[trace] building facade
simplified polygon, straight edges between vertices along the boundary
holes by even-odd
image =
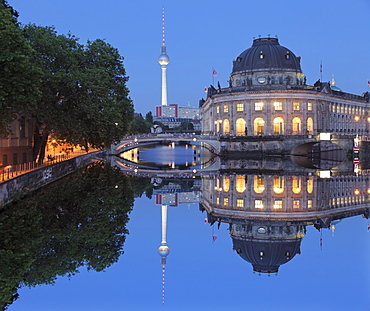
[[[202,133],[208,135],[255,136],[306,135],[316,135],[323,132],[338,134],[360,135],[369,133],[370,110],[367,106],[369,102],[369,93],[367,92],[360,96],[343,92],[335,85],[334,78],[330,84],[318,81],[313,85],[307,85],[305,76],[300,65],[300,57],[295,56],[293,52],[280,45],[277,38],[258,38],[253,41],[253,45],[238,56],[233,62],[233,68],[229,81],[229,87],[215,89],[212,85],[208,90],[207,100],[201,102],[202,118]]]
[[[32,161],[33,128],[32,123],[30,119],[23,116],[20,116],[10,125],[11,135],[4,137],[0,137],[0,167],[5,167],[11,165],[13,166],[19,164],[26,163]]]

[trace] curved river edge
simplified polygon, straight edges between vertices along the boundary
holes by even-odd
[[[104,157],[109,154],[109,149],[97,151],[78,156],[65,161],[49,165],[23,174],[16,177],[0,183],[0,208],[14,200],[19,199],[30,191],[33,191],[41,187],[59,179],[98,160],[103,160]]]

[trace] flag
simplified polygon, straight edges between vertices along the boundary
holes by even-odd
[[[322,74],[322,61],[320,64],[320,74]]]
[[[370,86],[370,80],[369,78],[367,82],[368,86],[369,88]]]
[[[205,218],[204,220],[204,224],[207,224],[208,222],[208,218]]]
[[[204,92],[208,92],[208,89],[205,85],[204,90]]]
[[[215,242],[217,238],[217,236],[218,235],[214,234],[212,236],[212,242]]]
[[[213,67],[212,73],[213,77],[216,77],[217,75],[217,73],[215,69]]]

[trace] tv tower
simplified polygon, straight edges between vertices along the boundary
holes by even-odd
[[[167,205],[162,205],[162,240],[161,245],[158,249],[159,255],[161,256],[162,274],[162,304],[164,304],[165,291],[165,272],[166,258],[168,255],[170,250],[168,246],[167,247],[166,239],[167,219]]]
[[[166,53],[165,36],[165,32],[164,21],[165,21],[164,16],[164,6],[162,6],[162,37],[161,54],[158,59],[159,64],[161,65],[162,71],[162,106],[167,106],[167,94],[166,73],[166,67],[168,64],[170,60],[167,54]]]

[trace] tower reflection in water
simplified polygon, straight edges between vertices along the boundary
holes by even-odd
[[[321,178],[315,175],[247,175],[230,174],[226,175],[214,175],[202,176],[202,199],[200,203],[201,210],[207,212],[208,222],[213,226],[216,222],[228,223],[234,251],[242,258],[252,264],[254,271],[260,273],[277,273],[280,266],[291,260],[295,255],[300,253],[301,242],[306,232],[306,227],[312,225],[317,229],[334,227],[338,220],[357,215],[362,215],[367,218],[369,217],[369,204],[370,186],[368,176],[340,176],[329,178]]]

